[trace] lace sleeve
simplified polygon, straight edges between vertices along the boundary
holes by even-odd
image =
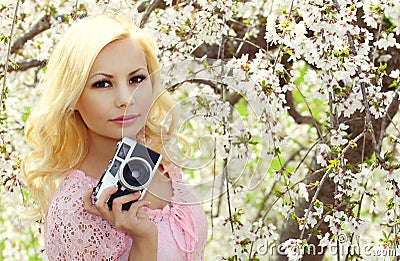
[[[95,181],[88,178],[82,173],[76,171],[67,177],[60,186],[50,203],[46,218],[45,231],[45,241],[47,254],[50,260],[126,260],[130,250],[131,240],[129,236],[113,227],[105,220],[84,210],[83,194],[89,184],[95,185]]]

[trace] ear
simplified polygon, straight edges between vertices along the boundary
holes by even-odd
[[[80,98],[77,103],[76,103],[74,108],[71,109],[75,112],[79,112],[81,106],[80,102]]]
[[[78,109],[76,107],[74,108],[69,108],[68,110],[68,114],[74,115],[76,112],[79,113],[80,113]]]

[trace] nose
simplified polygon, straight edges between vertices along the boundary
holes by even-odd
[[[117,108],[127,107],[134,104],[136,102],[133,93],[134,93],[134,89],[133,89],[127,85],[122,84],[115,88],[115,104]]]

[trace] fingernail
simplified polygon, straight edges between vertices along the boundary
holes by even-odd
[[[88,189],[92,189],[93,187],[92,183],[91,185],[90,183],[88,186]]]

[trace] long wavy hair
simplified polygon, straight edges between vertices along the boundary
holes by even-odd
[[[105,46],[114,41],[129,38],[135,39],[141,47],[146,57],[147,65],[151,79],[154,97],[154,103],[150,111],[143,131],[146,144],[161,153],[165,153],[163,143],[168,141],[173,135],[176,120],[172,109],[173,103],[169,95],[162,91],[160,84],[160,66],[157,58],[155,41],[149,33],[142,29],[138,28],[126,17],[120,14],[103,14],[95,16],[84,18],[74,24],[65,32],[63,37],[59,42],[48,62],[47,69],[42,85],[43,89],[41,99],[32,111],[25,128],[25,137],[32,147],[31,153],[24,158],[22,165],[22,175],[30,190],[31,194],[38,204],[33,217],[37,219],[43,218],[47,212],[48,204],[60,183],[71,169],[77,168],[85,157],[88,151],[87,128],[79,114],[74,109],[87,81],[89,73],[94,62],[99,53]]]

